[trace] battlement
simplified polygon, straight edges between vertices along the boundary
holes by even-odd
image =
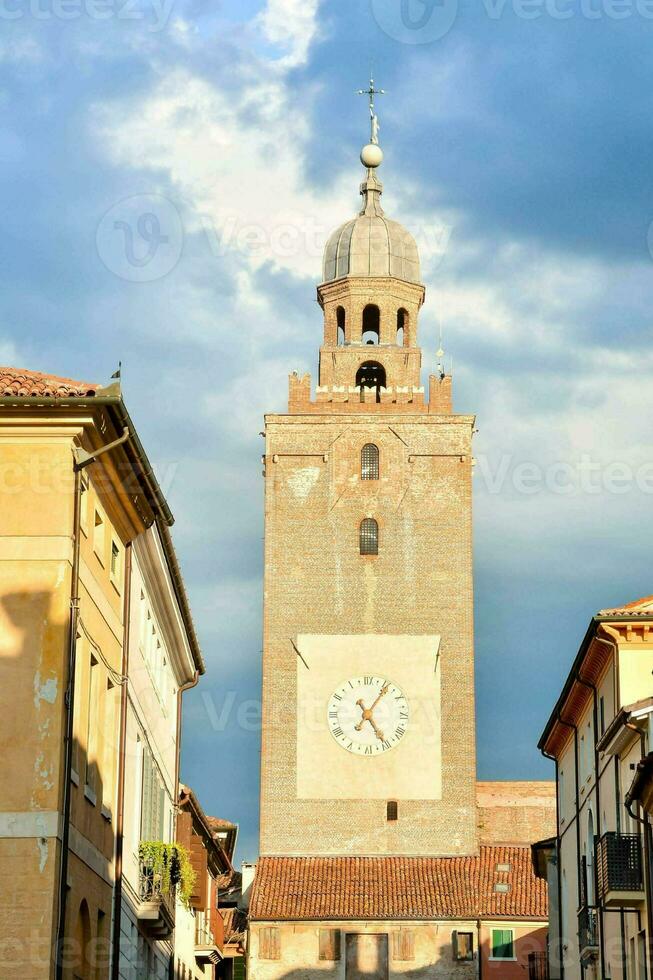
[[[311,394],[311,377],[309,373],[300,377],[296,371],[289,376],[289,414],[310,413],[342,413],[397,412],[439,414],[452,414],[451,376],[429,376],[429,399],[425,401],[425,386],[393,386],[376,388],[356,386],[317,385],[313,401]]]

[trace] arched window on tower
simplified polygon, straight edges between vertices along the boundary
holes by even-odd
[[[338,306],[336,312],[337,334],[337,344],[340,346],[344,345],[345,341],[345,330],[346,316],[344,308],[342,306]]]
[[[397,313],[397,321],[396,344],[403,347],[407,339],[408,317],[408,313],[406,309],[400,308]]]
[[[360,524],[359,535],[359,546],[361,555],[378,555],[378,523],[372,518],[364,518]]]
[[[374,444],[367,444],[363,446],[361,453],[361,480],[379,480],[379,452],[378,447]]]
[[[378,345],[380,341],[380,314],[379,307],[373,304],[369,304],[363,309],[362,322],[362,343],[372,345]]]
[[[362,399],[362,388],[372,388],[376,390],[376,401],[380,403],[380,391],[381,387],[386,387],[386,373],[384,367],[379,362],[369,361],[363,363],[358,370],[356,375],[355,384],[361,388],[361,401]]]

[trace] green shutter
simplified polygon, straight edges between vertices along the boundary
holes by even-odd
[[[510,959],[514,958],[514,951],[513,934],[512,930],[493,929],[492,932],[492,957],[495,959]]]
[[[142,790],[141,807],[141,840],[146,841],[152,840],[152,828],[151,819],[153,799],[153,775],[154,777],[152,759],[148,747],[144,744],[143,752]]]

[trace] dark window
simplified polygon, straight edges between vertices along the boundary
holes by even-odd
[[[473,933],[469,932],[461,932],[457,930],[452,933],[453,956],[455,960],[461,960],[468,961],[473,960]]]
[[[605,734],[605,703],[604,698],[602,695],[600,698],[600,731],[601,735]]]
[[[379,343],[380,339],[380,312],[378,306],[370,304],[363,309],[362,324],[362,343],[374,345]]]
[[[386,387],[386,373],[384,367],[377,362],[370,361],[362,364],[357,372],[355,382],[357,387],[364,388],[371,388],[376,390],[376,401],[380,402],[380,389]]]
[[[360,529],[360,555],[378,555],[378,525],[375,519],[370,518],[366,518],[361,522]]]
[[[339,306],[336,311],[337,333],[337,345],[344,345],[345,339],[345,329],[346,315],[343,307]]]
[[[367,444],[363,446],[361,453],[361,480],[379,480],[379,451],[377,446],[373,444]]]
[[[397,821],[398,817],[398,805],[397,801],[387,801],[387,821]]]

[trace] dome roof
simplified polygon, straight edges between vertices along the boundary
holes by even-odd
[[[323,283],[346,277],[392,277],[415,283],[420,283],[420,265],[417,245],[411,234],[400,224],[385,217],[380,201],[382,184],[370,168],[360,190],[365,203],[359,215],[343,224],[332,233],[326,244],[323,263]]]

